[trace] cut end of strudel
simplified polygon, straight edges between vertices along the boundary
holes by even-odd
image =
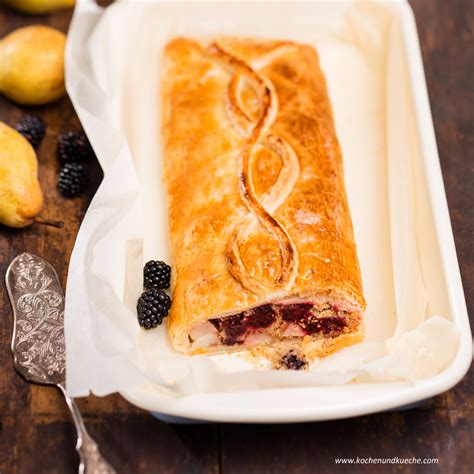
[[[184,353],[216,353],[251,349],[284,347],[308,359],[324,356],[362,340],[364,332],[363,313],[365,308],[360,271],[344,183],[342,160],[324,76],[320,68],[316,51],[310,46],[290,42],[224,37],[207,43],[181,38],[172,40],[165,48],[162,70],[162,133],[165,161],[165,179],[168,191],[170,236],[174,262],[172,288],[173,298],[168,327],[172,346]]]

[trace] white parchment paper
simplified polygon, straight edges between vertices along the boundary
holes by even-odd
[[[269,10],[270,3],[165,3],[125,0],[104,10],[87,0],[78,3],[68,38],[66,65],[67,89],[106,175],[85,217],[70,262],[66,300],[67,386],[71,396],[103,395],[141,384],[153,384],[168,394],[291,386],[328,385],[374,381],[413,380],[437,374],[452,361],[458,346],[458,335],[447,314],[438,315],[427,291],[418,249],[424,236],[417,217],[417,182],[413,168],[419,153],[400,32],[389,2],[344,2],[280,3]],[[177,353],[169,345],[165,326],[145,333],[136,323],[135,302],[141,291],[143,263],[150,258],[169,260],[166,199],[161,170],[159,75],[162,46],[173,36],[183,35],[207,38],[221,33],[291,39],[312,44],[317,47],[328,84],[344,158],[345,176],[367,303],[365,341],[315,363],[308,372],[299,373],[271,371],[263,360],[257,367],[243,355],[186,357]]]

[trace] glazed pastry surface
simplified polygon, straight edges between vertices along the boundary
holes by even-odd
[[[207,43],[181,38],[174,39],[166,46],[161,74],[162,112],[162,133],[165,161],[165,179],[168,193],[170,238],[173,257],[172,304],[169,321],[169,333],[173,347],[183,352],[210,352],[222,350],[237,350],[255,345],[239,342],[226,345],[221,337],[213,347],[193,348],[192,328],[207,321],[238,314],[269,303],[277,304],[275,311],[289,303],[311,301],[320,304],[328,302],[337,310],[343,305],[345,313],[353,314],[350,324],[339,334],[305,334],[299,339],[313,340],[317,352],[324,355],[345,345],[360,341],[363,333],[362,315],[365,305],[353,231],[345,190],[341,152],[336,135],[325,79],[319,65],[317,53],[311,46],[290,42],[224,37]],[[282,330],[275,333],[281,340]]]

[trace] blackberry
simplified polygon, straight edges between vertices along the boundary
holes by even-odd
[[[45,122],[41,118],[37,116],[30,115],[26,115],[21,118],[19,123],[14,128],[29,141],[31,145],[35,148],[39,145],[45,134],[46,126]]]
[[[303,358],[299,357],[295,351],[291,350],[281,358],[281,368],[292,370],[300,370],[307,367],[307,363]]]
[[[171,267],[164,262],[160,261],[154,261],[152,260],[147,262],[144,268],[144,284],[145,288],[150,289],[165,289],[169,288],[170,284]]]
[[[69,163],[65,163],[61,169],[59,174],[58,187],[62,195],[68,198],[72,198],[81,195],[85,190],[89,180],[88,174],[83,166],[78,163],[73,162]]]
[[[66,162],[86,160],[94,156],[94,153],[87,137],[84,132],[71,131],[58,137],[58,156],[62,161]]]
[[[168,315],[168,311],[171,305],[171,301],[168,295],[164,291],[157,289],[145,290],[138,299],[137,305],[138,323],[145,329],[149,329],[154,328],[158,325],[162,324],[163,319]]]

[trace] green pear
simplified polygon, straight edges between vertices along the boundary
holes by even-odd
[[[15,228],[20,228],[31,224],[43,207],[43,196],[37,176],[38,164],[35,151],[28,141],[18,132],[0,121],[0,223]]]

